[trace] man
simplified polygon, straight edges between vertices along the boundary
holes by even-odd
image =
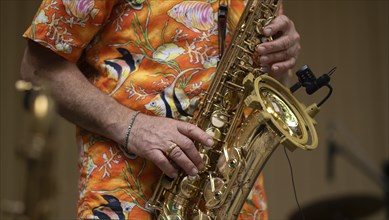
[[[23,36],[29,39],[21,67],[22,78],[36,83],[43,82],[51,88],[61,115],[78,126],[77,136],[80,147],[80,173],[78,214],[80,218],[112,218],[145,219],[152,218],[145,206],[161,173],[161,171],[174,179],[179,171],[170,163],[173,161],[190,176],[196,175],[204,166],[197,150],[193,143],[195,141],[207,146],[213,146],[213,138],[194,125],[173,119],[189,112],[198,95],[206,90],[215,72],[218,59],[218,49],[217,12],[220,1],[170,1],[88,0],[44,0],[30,27]],[[259,45],[254,56],[256,62],[270,67],[273,75],[278,77],[294,66],[300,48],[299,37],[291,20],[282,14],[280,9],[280,15],[264,30],[267,36],[277,35],[277,40]],[[266,204],[260,176],[241,217],[256,217],[267,218]],[[227,43],[245,6],[244,1],[230,1],[228,8]]]

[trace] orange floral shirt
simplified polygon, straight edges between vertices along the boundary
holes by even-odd
[[[44,0],[24,36],[47,47],[67,60],[77,63],[83,72],[96,87],[129,108],[148,114],[166,117],[177,118],[184,112],[190,109],[194,100],[207,89],[216,71],[216,65],[219,61],[217,19],[219,1],[215,0],[200,1],[162,0]],[[79,165],[80,169],[78,215],[82,219],[96,218],[131,219],[149,219],[153,217],[145,206],[161,173],[153,163],[142,158],[128,158],[119,149],[117,143],[79,128],[77,136],[80,149]],[[267,209],[261,174],[241,212],[240,219],[267,219]],[[227,42],[246,4],[243,0],[230,1],[227,29]]]

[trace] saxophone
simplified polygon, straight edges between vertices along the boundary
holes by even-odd
[[[280,143],[292,150],[298,148],[309,150],[316,148],[318,143],[313,117],[319,110],[316,104],[306,107],[295,99],[289,90],[273,78],[268,76],[266,68],[254,66],[252,58],[256,45],[273,39],[263,36],[262,29],[275,18],[278,9],[277,0],[250,0],[247,5],[240,19],[231,41],[219,64],[216,75],[208,90],[204,93],[193,117],[187,120],[203,129],[214,138],[215,144],[211,149],[196,143],[206,168],[195,177],[191,177],[181,172],[176,179],[171,179],[165,175],[162,175],[151,199],[147,202],[146,207],[156,212],[159,219],[236,219],[263,166]]]

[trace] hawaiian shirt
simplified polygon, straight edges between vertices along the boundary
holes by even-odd
[[[165,117],[177,118],[191,107],[200,94],[206,90],[216,71],[216,66],[219,60],[217,19],[218,15],[219,1],[215,0],[192,1],[172,0],[51,0],[44,0],[24,36],[50,49],[69,61],[77,63],[84,74],[96,87],[122,104],[130,108],[147,114]],[[149,219],[153,217],[145,206],[161,174],[160,170],[151,162],[139,157],[133,158],[126,157],[118,147],[117,143],[82,129],[78,127],[77,138],[80,149],[79,163],[80,171],[79,187],[78,216],[83,219]],[[267,208],[261,175],[260,175],[241,212],[240,219],[267,219]],[[227,27],[227,43],[245,7],[245,0],[234,0],[229,3]]]

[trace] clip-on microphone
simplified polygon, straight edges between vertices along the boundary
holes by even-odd
[[[325,98],[317,105],[319,106],[321,105],[328,99],[332,92],[332,88],[329,84],[331,78],[329,77],[335,72],[336,68],[336,67],[332,68],[329,72],[324,74],[318,78],[317,78],[311,70],[308,65],[305,65],[296,72],[297,78],[298,76],[299,81],[290,88],[290,91],[293,93],[302,87],[305,87],[306,91],[306,93],[310,95],[314,93],[324,86],[329,87],[330,91],[326,98]]]

